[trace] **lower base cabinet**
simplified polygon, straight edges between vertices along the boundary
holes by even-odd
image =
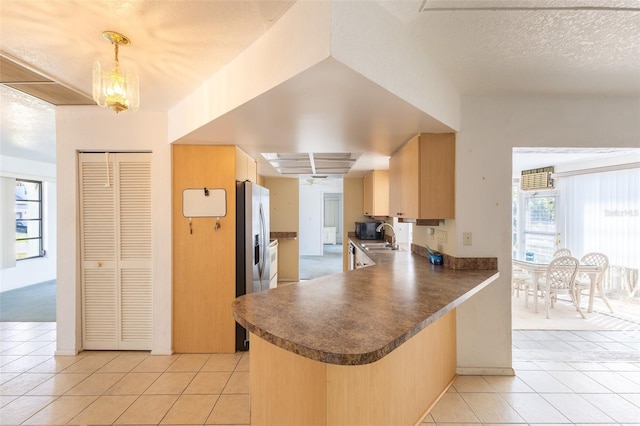
[[[335,365],[309,359],[283,349],[251,334],[250,376],[251,398],[251,425],[382,425],[413,425],[419,423],[453,382],[456,374],[456,313],[454,309],[437,320],[381,359],[371,364],[359,365]]]

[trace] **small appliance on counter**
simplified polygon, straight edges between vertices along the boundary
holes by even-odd
[[[382,223],[378,221],[379,222],[355,222],[355,234],[358,239],[365,240],[379,240],[383,239],[384,235],[384,231],[376,231],[376,228]]]
[[[426,250],[427,248],[428,254],[429,262],[434,265],[442,265],[443,263],[443,258],[442,254],[436,251],[431,250],[429,246],[425,244]]]

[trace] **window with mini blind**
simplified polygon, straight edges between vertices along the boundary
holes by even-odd
[[[15,213],[16,245],[15,249],[16,253],[16,260],[22,260],[44,256],[43,243],[43,227],[42,182],[36,181],[16,179],[15,188]]]
[[[628,271],[640,271],[640,168],[629,168],[631,169],[567,176],[560,179],[558,185],[565,199],[566,233],[566,246],[571,248],[574,255],[581,256],[590,252],[604,253],[608,257],[611,273],[618,268]],[[638,292],[637,272],[635,272],[634,282],[629,285]]]
[[[558,202],[558,194],[554,191],[543,191],[525,194],[523,202],[524,218],[522,225],[522,238],[525,260],[536,261],[542,263],[549,262],[553,257],[553,253],[558,249],[558,227],[556,210]]]
[[[611,170],[586,169],[575,172],[563,172],[563,176],[556,178],[556,190],[522,191],[515,180],[512,189],[512,258],[547,263],[558,248],[569,248],[574,256],[579,258],[588,252],[599,252],[607,255],[611,270],[618,268],[623,271],[640,271],[640,189],[640,168],[631,166]],[[634,282],[628,285],[633,289],[637,287],[635,276],[636,272],[632,272]]]
[[[552,190],[542,191],[521,191],[517,179],[512,186],[512,258],[542,263],[546,263],[551,260],[561,241],[559,231],[561,225],[558,221],[557,211],[559,195],[558,191]]]

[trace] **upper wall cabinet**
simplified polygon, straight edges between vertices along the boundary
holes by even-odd
[[[374,170],[364,177],[363,210],[364,216],[389,216],[389,172],[386,170]]]
[[[449,219],[455,217],[455,134],[450,132],[445,134],[420,134],[399,149],[390,159],[389,180],[389,216],[411,219]]]
[[[257,165],[255,160],[241,150],[236,147],[236,181],[244,181],[248,180],[255,183],[257,182]]]

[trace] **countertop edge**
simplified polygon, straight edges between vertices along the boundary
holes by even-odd
[[[345,354],[328,352],[307,347],[268,332],[261,328],[247,321],[236,313],[237,298],[232,304],[232,313],[235,320],[253,334],[283,349],[310,359],[325,363],[340,365],[363,365],[375,362],[381,359],[424,329],[486,287],[500,276],[498,269],[495,273],[462,295],[411,328],[406,332],[387,344],[371,352],[356,354]]]

